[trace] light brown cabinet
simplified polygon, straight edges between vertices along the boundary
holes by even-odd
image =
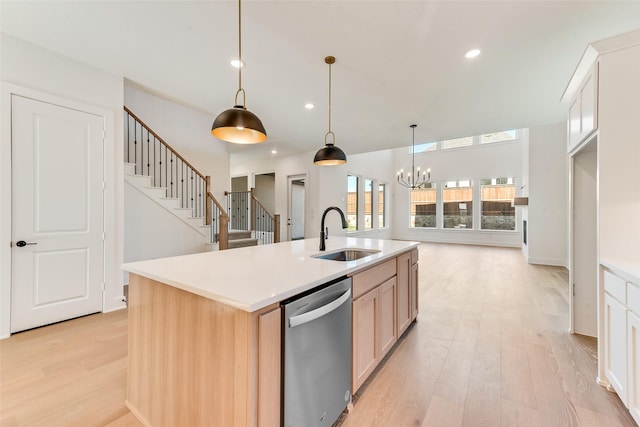
[[[418,306],[418,253],[417,249],[402,254],[397,257],[355,274],[353,278],[353,368],[352,393],[355,393],[395,344],[397,340],[417,316]]]
[[[418,253],[417,249],[401,255],[396,258],[397,264],[397,329],[398,327],[397,336],[400,337],[413,321],[417,318],[418,310]]]
[[[403,332],[407,329],[411,322],[413,309],[411,302],[411,276],[412,272],[411,253],[408,252],[397,257],[397,303],[398,301],[397,318],[398,336],[401,336]]]
[[[384,282],[353,301],[353,370],[352,389],[354,393],[364,382],[397,341],[396,326],[396,277],[394,276]]]
[[[251,313],[193,294],[135,274],[131,274],[129,294],[129,329],[127,399],[125,404],[143,424],[157,426],[195,425],[224,426],[280,426],[280,379],[281,353],[280,332],[281,318],[279,305],[275,304]]]
[[[418,297],[419,291],[418,293],[419,273],[418,266],[417,262],[411,265],[410,284],[410,298],[411,320],[412,322],[416,320],[418,313],[418,304],[419,302]]]

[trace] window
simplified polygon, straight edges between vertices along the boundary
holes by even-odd
[[[516,130],[507,130],[509,131],[493,132],[495,133],[485,134],[480,136],[480,144],[484,144],[497,142],[512,141],[517,139],[517,134]]]
[[[378,228],[384,228],[386,225],[385,211],[386,211],[385,201],[385,197],[386,185],[384,184],[379,184],[378,189]]]
[[[372,201],[373,191],[373,181],[369,179],[365,179],[364,184],[364,229],[368,230],[372,229],[372,219],[373,205]]]
[[[437,148],[437,143],[435,142],[429,142],[431,143],[426,143],[418,144],[414,146],[413,153],[419,153],[431,151],[435,151]],[[409,151],[411,155],[411,147]]]
[[[447,181],[443,183],[443,227],[446,229],[473,229],[473,197],[472,184],[470,180],[461,180],[459,181]]]
[[[437,188],[436,183],[427,183],[423,188],[412,190],[410,193],[411,207],[411,227],[419,227],[434,228],[437,226],[436,217],[437,193]]]
[[[465,147],[473,145],[473,137],[462,137],[464,138],[459,138],[442,141],[441,142],[441,148],[444,149],[457,148],[461,147]]]
[[[358,182],[359,178],[356,176],[348,175],[347,179],[348,183],[347,206],[347,215],[348,231],[356,231],[358,228]]]
[[[515,182],[514,178],[494,178],[481,180],[481,200],[482,204],[481,211],[481,229],[486,230],[515,230],[515,208],[511,206],[512,201],[515,196]]]

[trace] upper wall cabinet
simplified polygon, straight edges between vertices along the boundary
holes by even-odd
[[[572,151],[597,128],[598,65],[596,61],[585,77],[570,104],[568,122],[568,152]]]

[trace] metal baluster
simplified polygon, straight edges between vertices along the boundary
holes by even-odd
[[[193,174],[194,175],[193,169],[189,169],[191,170],[190,177],[190,188],[191,190],[190,199],[192,211],[195,207],[194,200],[194,190],[193,186],[194,182],[193,180],[194,180]],[[194,211],[193,215],[196,216]]]
[[[173,187],[174,184],[173,179],[173,152],[171,152],[170,156],[170,160],[171,168],[170,166],[171,178],[171,198],[174,198]]]
[[[153,160],[154,166],[154,186],[161,186],[161,178],[159,179],[159,183],[160,185],[156,185],[157,169],[156,170],[157,160],[156,149],[157,141],[155,135],[154,138],[154,162]]]
[[[150,176],[150,153],[149,142],[150,144],[149,130],[147,130],[147,141],[146,139],[147,145],[147,176]]]
[[[126,113],[127,117],[127,155],[126,160],[127,158],[127,163],[129,163],[130,157],[130,117],[129,113]]]
[[[137,123],[138,122],[134,121],[134,168],[134,173],[137,174],[137,127]]]

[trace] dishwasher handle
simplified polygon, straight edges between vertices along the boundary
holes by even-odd
[[[351,298],[351,289],[347,289],[340,297],[325,305],[311,311],[295,316],[289,317],[289,327],[292,328],[312,321],[326,315],[335,310]]]

